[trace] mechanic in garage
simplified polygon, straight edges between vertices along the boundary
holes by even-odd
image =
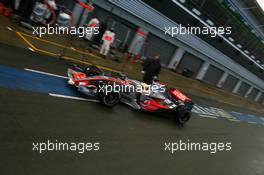
[[[154,78],[157,77],[161,70],[160,57],[160,55],[157,55],[153,58],[149,58],[144,61],[143,65],[143,69],[142,73],[144,73],[143,80],[143,82],[147,84],[151,84]]]
[[[110,30],[106,30],[102,38],[103,43],[102,43],[100,51],[100,54],[104,56],[104,58],[107,56],[110,50],[110,48],[113,43],[115,39],[115,35],[114,30],[112,27]]]

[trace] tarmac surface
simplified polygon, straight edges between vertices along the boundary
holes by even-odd
[[[68,86],[64,77],[69,64],[63,60],[16,47],[0,44],[0,156],[0,168],[1,174],[29,175],[48,174],[60,175],[75,174],[154,174],[185,174],[189,175],[198,174],[219,174],[264,175],[264,140],[263,136],[264,126],[264,114],[252,112],[244,108],[235,108],[227,105],[193,96],[192,97],[196,105],[193,111],[193,118],[183,127],[177,125],[169,118],[158,116],[152,114],[135,111],[124,105],[119,105],[111,109],[105,107],[98,103],[89,102],[78,99],[81,96]],[[77,151],[45,151],[41,153],[34,148],[33,144],[40,142],[49,142],[100,143],[100,150],[87,151],[82,154]],[[230,143],[231,150],[219,150],[215,153],[211,153],[213,149],[202,151],[181,151],[176,149],[180,142],[191,143]],[[60,98],[50,95],[53,94],[75,97],[76,99]],[[174,144],[174,152],[166,146]]]

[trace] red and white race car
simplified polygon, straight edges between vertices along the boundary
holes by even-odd
[[[101,103],[108,107],[112,107],[116,105],[121,102],[130,106],[135,109],[140,110],[159,113],[163,113],[171,115],[175,118],[178,123],[183,124],[189,120],[191,116],[191,111],[194,105],[191,99],[186,96],[181,92],[175,88],[170,88],[163,83],[157,81],[153,81],[152,85],[148,85],[139,81],[127,78],[125,75],[121,74],[118,76],[106,76],[102,70],[94,66],[90,66],[84,69],[75,66],[73,69],[69,68],[67,72],[69,78],[68,83],[75,86],[81,92],[87,96],[87,98],[94,98],[98,99]]]

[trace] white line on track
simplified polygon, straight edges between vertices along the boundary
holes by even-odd
[[[257,122],[254,122],[248,121],[249,124],[257,124]]]
[[[77,100],[83,101],[96,102],[100,102],[97,100],[89,99],[77,97],[71,96],[69,96],[58,94],[49,93],[50,96],[55,97],[63,98]]]
[[[227,120],[235,122],[240,122],[240,120],[230,118],[230,119]]]
[[[33,52],[35,52],[34,49],[33,49],[30,47],[28,47],[29,50]]]
[[[242,113],[233,111],[231,112],[237,114],[242,115]]]
[[[42,74],[43,74],[47,75],[61,78],[68,79],[68,77],[54,74],[46,72],[34,70],[32,69],[24,68],[24,70],[37,73]]]
[[[11,31],[13,31],[13,29],[12,28],[7,26],[6,28]]]
[[[206,118],[217,119],[217,117],[207,115],[203,115],[199,114],[198,116]]]

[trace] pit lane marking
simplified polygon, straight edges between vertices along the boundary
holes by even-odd
[[[242,122],[240,120],[234,119],[227,119],[230,121],[237,122]]]
[[[68,77],[54,74],[46,72],[35,70],[27,68],[24,68],[24,70],[36,73],[43,74],[55,77],[66,79],[68,79]]]
[[[31,51],[34,52],[36,51],[30,47],[27,48]]]
[[[38,50],[35,46],[26,39],[20,32],[16,32],[16,34],[20,36],[20,38],[22,38],[29,46],[35,50]]]
[[[54,97],[63,98],[77,100],[83,101],[96,102],[100,102],[97,100],[89,99],[77,97],[64,95],[58,94],[49,93],[50,96]]]
[[[41,49],[35,47],[31,42],[27,40],[24,36],[30,37],[30,38],[44,42],[60,47],[73,50],[72,48],[64,46],[55,42],[50,41],[42,39],[26,34],[22,32],[16,32],[28,45],[36,51],[39,52],[49,55],[54,56],[58,56],[58,54]],[[61,57],[64,59],[73,61],[88,65],[92,65],[94,63],[90,63],[87,61],[81,61],[81,60],[77,58],[73,58],[65,56]],[[87,53],[74,48],[74,52],[75,51],[79,53],[88,55],[93,57],[96,58],[102,59],[102,58],[96,55],[91,53]],[[102,68],[106,70],[112,71],[113,72],[120,73],[120,71],[110,68],[98,65],[96,65],[97,67]]]
[[[257,122],[248,121],[249,124],[257,124]]]
[[[263,117],[259,117],[251,114],[244,114],[236,111],[228,112],[223,109],[212,107],[203,107],[196,104],[196,105],[193,106],[192,112],[197,114],[198,116],[206,118],[220,119],[223,118],[233,122],[246,122],[250,124],[263,124],[264,126],[264,119]],[[255,121],[256,120],[258,121]]]
[[[234,114],[243,115],[243,114],[239,112],[233,111]]]
[[[199,114],[200,117],[206,118],[217,119],[217,117],[207,115]]]
[[[17,32],[17,33],[25,42],[29,44],[29,43],[32,44],[24,37],[23,36],[23,35],[27,37],[29,37],[33,39],[34,40],[38,40],[42,42],[48,43],[56,46],[59,47],[67,49],[73,50],[81,54],[86,54],[84,55],[92,56],[98,59],[102,59],[102,58],[96,55],[91,53],[87,53],[83,51],[73,48],[75,49],[72,48],[74,47],[68,47],[65,45],[60,44],[56,42],[51,41],[43,39],[33,36],[30,35],[22,32]],[[36,49],[40,52],[45,52],[45,51],[45,50],[40,49]],[[52,54],[54,53],[50,52],[46,51],[46,52],[48,53],[52,53]],[[55,55],[57,55],[56,53]]]
[[[12,28],[7,26],[6,28],[10,31],[14,31],[13,30]]]

